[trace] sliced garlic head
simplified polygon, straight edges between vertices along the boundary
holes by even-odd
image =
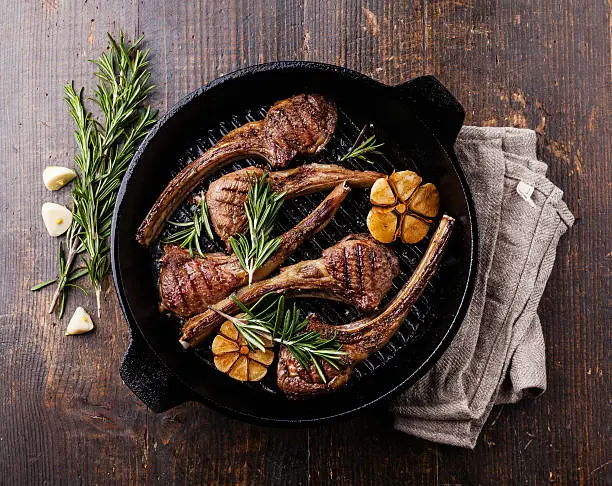
[[[54,203],[47,202],[42,205],[42,218],[48,232],[51,236],[59,236],[68,230],[72,222],[73,216],[70,210],[64,206]]]
[[[253,350],[249,348],[245,339],[231,322],[226,321],[221,327],[219,332],[212,342],[212,350],[214,357],[214,363],[217,369],[222,372],[239,381],[259,381],[266,375],[268,367],[274,359],[273,342],[268,339],[263,339],[265,351]]]
[[[76,178],[76,172],[72,169],[60,166],[49,166],[43,170],[43,181],[48,190],[54,191],[58,190]]]
[[[414,244],[422,240],[427,234],[431,225],[439,210],[440,202],[440,195],[434,184],[428,183],[421,185],[422,179],[419,175],[411,171],[405,171],[395,172],[389,176],[378,179],[371,188],[370,200],[372,207],[367,216],[367,226],[372,236],[377,240],[383,243],[389,243],[396,240],[400,236],[403,243]]]
[[[86,333],[91,331],[94,327],[93,321],[87,312],[81,307],[77,307],[68,325],[66,330],[65,335],[76,335]]]

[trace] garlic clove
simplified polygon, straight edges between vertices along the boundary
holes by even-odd
[[[249,361],[248,368],[248,381],[259,381],[264,378],[267,373],[267,367],[260,364],[256,361]]]
[[[386,178],[378,178],[372,186],[370,194],[370,200],[372,204],[379,206],[390,206],[396,204],[396,197],[390,185]]]
[[[389,183],[399,197],[399,199],[403,202],[407,201],[413,193],[419,186],[423,179],[415,172],[408,170],[395,172],[389,176]]]
[[[248,356],[250,359],[267,366],[271,364],[274,358],[274,353],[271,349],[267,349],[265,352],[258,350],[249,351]]]
[[[229,376],[237,380],[242,381],[246,381],[248,378],[248,360],[246,356],[241,355],[236,362],[232,367],[229,372]]]
[[[387,208],[373,207],[368,213],[366,222],[368,229],[373,237],[377,240],[383,243],[390,243],[395,240],[397,229],[397,217],[392,208]]]
[[[238,352],[239,348],[238,344],[234,341],[228,339],[221,335],[217,335],[214,339],[212,345],[212,351],[215,355],[232,352]]]
[[[71,319],[70,320],[66,330],[65,335],[74,335],[83,334],[91,331],[94,327],[93,321],[87,312],[81,307],[77,307]]]
[[[52,236],[59,236],[66,232],[72,223],[73,216],[70,210],[69,210],[64,206],[54,203],[47,202],[42,205],[42,215],[43,221],[48,232]]]
[[[402,242],[408,244],[415,244],[422,240],[428,233],[430,226],[428,223],[415,217],[410,214],[405,214],[402,220],[400,231],[400,234]]]
[[[435,185],[431,183],[426,183],[417,189],[414,195],[410,200],[408,206],[411,211],[419,215],[430,218],[437,216],[440,204],[440,195]]]
[[[77,177],[76,172],[72,169],[60,166],[49,166],[43,170],[43,181],[48,190],[55,191],[63,187]]]
[[[220,333],[229,339],[235,341],[238,339],[239,333],[234,324],[229,321],[225,321],[222,325],[220,329]]]
[[[231,352],[215,356],[214,357],[214,363],[217,369],[223,373],[227,373],[234,364],[240,355],[236,352]]]

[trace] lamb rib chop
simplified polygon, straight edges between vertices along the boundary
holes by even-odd
[[[169,217],[202,180],[232,161],[250,156],[260,157],[266,160],[275,168],[285,167],[289,161],[298,155],[307,155],[316,153],[326,145],[335,130],[337,118],[337,111],[333,102],[321,96],[301,94],[278,102],[272,106],[263,120],[248,123],[228,133],[211,148],[183,169],[168,185],[151,208],[138,230],[137,239],[142,245],[147,246],[159,235]]]
[[[342,357],[342,363],[337,370],[326,362],[321,363],[327,382],[323,382],[314,366],[307,370],[303,368],[285,347],[280,348],[277,377],[278,387],[291,398],[305,398],[330,392],[346,384],[355,365],[385,345],[397,331],[435,273],[451,235],[454,219],[445,214],[436,230],[422,259],[413,274],[396,296],[379,315],[362,319],[346,325],[334,326],[323,323],[316,315],[312,316],[306,329],[320,332],[325,337],[335,336],[347,354]]]
[[[235,255],[227,255],[223,253],[207,253],[204,258],[190,256],[189,251],[176,245],[167,245],[164,249],[164,254],[161,259],[161,267],[159,283],[159,290],[161,299],[160,310],[170,312],[182,318],[187,318],[206,311],[209,306],[225,298],[232,292],[248,283],[248,274],[242,267]],[[279,249],[254,273],[254,281],[258,281],[268,276],[280,266],[284,260],[296,250],[305,241],[324,228],[331,220],[351,189],[346,183],[339,183],[317,208],[293,228],[282,235]]]
[[[338,165],[311,164],[283,171],[268,171],[255,167],[250,167],[233,172],[223,176],[211,183],[206,195],[206,201],[210,210],[210,216],[211,222],[217,234],[226,244],[230,251],[229,237],[244,232],[247,226],[247,220],[244,207],[250,185],[250,181],[254,176],[261,177],[264,172],[268,174],[271,187],[275,192],[285,194],[285,199],[302,196],[331,189],[340,182],[345,181],[353,188],[371,187],[377,179],[384,177],[384,174],[372,171],[360,171],[347,169]]]
[[[356,234],[346,237],[328,249],[324,250],[320,259],[304,261],[282,269],[279,275],[243,288],[236,293],[236,297],[247,306],[253,304],[262,297],[271,292],[297,297],[315,297],[344,302],[355,306],[364,311],[374,310],[391,287],[393,278],[399,273],[398,259],[392,250],[376,241],[368,235]],[[211,309],[188,320],[183,327],[180,342],[186,348],[198,345],[221,325],[225,319],[212,309]],[[240,311],[233,299],[227,298],[214,305],[214,308],[230,315],[237,315]]]

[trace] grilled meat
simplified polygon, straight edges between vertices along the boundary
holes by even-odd
[[[250,185],[250,179],[254,176],[261,177],[265,170],[254,167],[248,167],[223,176],[211,183],[206,195],[206,201],[210,210],[210,216],[211,222],[218,236],[225,242],[229,251],[229,237],[244,232],[247,226],[247,220],[244,207]],[[371,171],[359,171],[347,169],[337,165],[311,164],[283,171],[267,171],[272,189],[278,193],[284,193],[286,198],[297,197],[331,189],[340,182],[345,181],[353,188],[370,187],[376,180],[385,175]]]
[[[236,297],[247,306],[252,304],[268,293],[272,292],[297,297],[316,297],[340,301],[353,305],[364,311],[370,311],[376,308],[381,300],[391,287],[393,278],[399,273],[398,260],[392,250],[376,241],[368,235],[356,234],[346,237],[328,249],[324,250],[320,259],[304,261],[282,269],[279,275],[243,288],[236,293]],[[224,318],[211,309],[188,320],[183,327],[180,342],[185,348],[198,345],[224,322]],[[215,304],[215,308],[229,315],[236,315],[240,309],[231,298],[227,298]]]
[[[184,319],[207,310],[209,306],[227,297],[233,291],[247,284],[249,275],[242,267],[235,255],[228,256],[222,253],[211,253],[201,257],[191,257],[187,250],[175,245],[167,245],[164,249],[164,254],[161,259],[161,269],[159,283],[159,290],[161,299],[160,310],[171,312]],[[305,241],[324,228],[331,220],[350,190],[346,183],[340,183],[321,203],[314,211],[293,228],[282,235],[279,249],[254,273],[254,281],[260,280],[268,276],[279,267],[286,258],[290,255]]]
[[[334,326],[323,323],[316,315],[312,317],[307,327],[308,331],[312,330],[320,332],[324,337],[335,336],[347,354],[343,357],[341,366],[337,369],[325,362],[321,363],[327,382],[323,382],[314,366],[307,370],[303,368],[286,348],[280,347],[277,378],[279,388],[291,398],[303,398],[330,392],[344,385],[348,380],[355,365],[388,343],[423,292],[427,284],[435,273],[449,239],[454,222],[454,218],[444,215],[421,261],[413,274],[396,296],[378,316],[362,319],[346,325]]]
[[[142,245],[147,246],[159,235],[169,217],[202,180],[232,161],[250,156],[260,157],[266,160],[275,168],[284,167],[294,156],[314,154],[325,146],[335,130],[337,118],[337,111],[334,103],[321,96],[301,94],[278,102],[272,106],[263,120],[248,123],[230,132],[211,148],[183,169],[168,185],[151,208],[138,230],[137,239]]]

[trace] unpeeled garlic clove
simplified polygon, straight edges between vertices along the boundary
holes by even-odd
[[[43,174],[43,181],[48,190],[54,191],[58,190],[76,178],[77,174],[74,170],[66,167],[58,166],[49,166],[44,169]]]
[[[52,236],[59,236],[68,230],[72,222],[73,216],[70,210],[69,210],[64,206],[54,203],[47,202],[42,205],[42,215],[43,221],[48,232]]]
[[[390,184],[398,196],[400,201],[404,202],[408,200],[421,183],[423,179],[413,171],[407,170],[403,171],[395,172],[389,176],[389,180]]]
[[[371,188],[370,195],[370,200],[372,204],[379,206],[390,206],[396,204],[396,197],[391,187],[388,182],[387,178],[378,178],[374,183]]]
[[[418,188],[414,195],[411,199],[408,206],[411,211],[419,215],[430,218],[437,216],[440,204],[440,196],[438,191],[434,184],[430,183],[426,183]]]
[[[396,236],[398,220],[397,215],[393,212],[393,208],[383,208],[374,206],[368,213],[366,223],[371,235],[378,241],[385,243],[390,243],[394,240]]]
[[[71,319],[70,320],[66,330],[65,335],[76,335],[86,333],[91,331],[94,327],[93,321],[87,312],[81,307],[77,307]]]
[[[406,214],[403,219],[401,224],[400,233],[402,242],[408,244],[414,244],[419,242],[426,236],[429,231],[430,225],[429,223],[413,216],[410,214]]]

